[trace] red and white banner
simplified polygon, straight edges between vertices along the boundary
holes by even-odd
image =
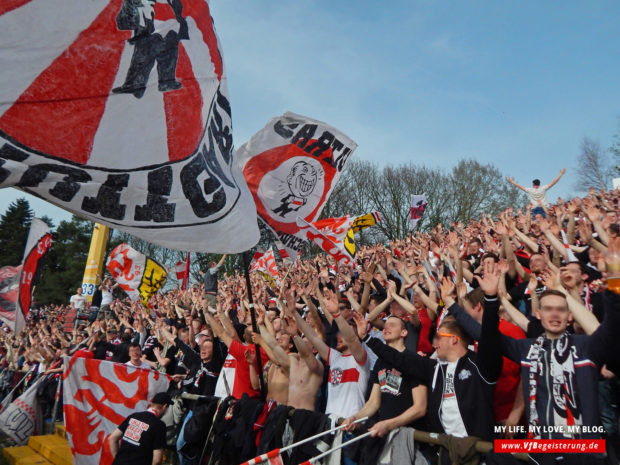
[[[426,194],[419,195],[411,194],[410,209],[410,215],[409,230],[412,231],[416,228],[418,222],[421,218],[423,214],[426,209],[428,203],[427,199]]]
[[[146,307],[150,296],[160,289],[164,284],[167,278],[167,271],[165,267],[154,260],[131,248],[128,244],[124,243],[117,246],[110,254],[106,262],[106,267],[114,279],[133,301],[140,299]]]
[[[22,267],[20,265],[16,267],[7,266],[0,269],[0,320],[12,328],[14,327],[19,289],[19,280]]]
[[[269,281],[273,281],[276,285],[280,285],[280,278],[278,269],[272,247],[263,253],[258,252],[254,255],[252,263],[250,265],[250,271],[255,271],[264,275]]]
[[[51,247],[52,239],[50,230],[47,224],[38,218],[33,218],[31,225],[29,234],[24,253],[21,272],[19,280],[19,295],[16,308],[14,325],[13,328],[16,333],[21,331],[25,326],[25,321],[30,309],[33,289],[34,279],[36,275],[40,260]]]
[[[238,150],[236,156],[243,169],[243,173],[254,198],[258,214],[284,245],[289,256],[293,261],[298,257],[306,239],[305,234],[297,224],[297,216],[308,222],[314,222],[319,216],[333,189],[357,145],[354,141],[338,130],[322,122],[289,112],[273,119]]]
[[[353,265],[353,259],[355,252],[355,247],[353,231],[351,227],[353,223],[354,219],[346,216],[341,218],[331,218],[318,221],[314,223],[309,223],[298,217],[299,225],[304,227],[307,238],[315,243],[323,250],[332,256],[340,266],[349,266]]]
[[[45,199],[77,215],[133,234],[153,243],[175,249],[216,252],[241,252],[257,243],[259,236],[255,207],[233,153],[231,112],[222,53],[207,0],[3,0],[0,4],[0,122],[0,187],[15,186]]]
[[[186,260],[177,262],[175,266],[176,279],[183,282],[181,288],[186,291],[189,279],[190,258],[190,254],[188,251],[187,255]]]
[[[36,395],[38,386],[44,377],[39,377],[27,390],[4,409],[0,415],[0,431],[1,431],[15,441],[19,446],[27,443],[29,438],[35,431],[38,404]]]
[[[146,409],[154,394],[168,390],[169,380],[167,376],[155,370],[144,369],[102,360],[65,357],[64,363],[65,369],[63,376],[63,405],[67,438],[71,448],[75,465],[110,465],[112,461],[107,437],[129,414]]]

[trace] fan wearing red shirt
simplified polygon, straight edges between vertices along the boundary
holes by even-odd
[[[247,352],[255,353],[255,347],[251,342],[251,333],[250,328],[245,328],[244,335],[245,344],[240,341],[236,333],[232,335],[226,330],[220,321],[207,312],[205,312],[206,318],[214,333],[228,348],[228,353],[234,357],[236,362],[236,368],[231,395],[239,400],[245,392],[250,398],[261,398],[261,392],[252,387],[250,375],[250,368],[245,356]],[[267,355],[262,349],[260,351],[262,364],[263,368],[269,360]],[[222,313],[221,312],[221,318],[229,318]]]

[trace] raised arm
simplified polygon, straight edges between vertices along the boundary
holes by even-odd
[[[552,182],[548,184],[548,188],[550,188],[554,186],[559,181],[561,177],[565,174],[566,170],[565,168],[562,168],[559,173],[556,177]]]
[[[287,301],[286,311],[287,317],[293,318],[299,329],[308,339],[316,349],[323,360],[328,360],[329,352],[329,347],[306,322],[307,321],[303,320],[294,307],[292,303]]]
[[[514,186],[521,190],[526,191],[526,188],[523,186],[514,181],[515,180],[511,177],[507,177],[506,180]]]

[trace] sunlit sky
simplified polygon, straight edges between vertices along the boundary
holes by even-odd
[[[586,136],[598,141],[607,149],[620,129],[620,38],[617,27],[620,5],[617,0],[591,2],[575,1],[408,1],[280,0],[276,1],[212,0],[211,9],[223,50],[233,114],[235,145],[240,146],[272,117],[288,110],[322,120],[345,132],[359,144],[355,157],[382,165],[410,162],[448,169],[461,158],[474,158],[483,163],[490,162],[525,186],[535,177],[548,182],[564,167],[569,171],[552,192],[551,197],[573,195],[580,141]],[[46,214],[57,221],[68,218],[70,214],[28,195],[37,216]],[[0,214],[11,201],[24,194],[11,188],[0,193]]]

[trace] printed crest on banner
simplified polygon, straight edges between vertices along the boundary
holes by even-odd
[[[0,73],[0,187],[15,186],[43,198],[78,215],[131,233],[159,245],[185,250],[242,251],[257,243],[259,228],[246,220],[256,212],[251,197],[234,161],[231,112],[222,55],[207,0],[20,0],[0,3],[0,67],[8,72]],[[238,238],[232,246],[224,232]]]
[[[63,406],[67,437],[73,455],[74,463],[78,465],[110,465],[113,461],[107,436],[132,413],[145,410],[155,393],[166,391],[170,385],[167,376],[155,370],[144,369],[102,360],[64,357],[65,370],[63,374]]]
[[[306,240],[305,234],[297,224],[298,216],[309,222],[315,221],[319,216],[341,174],[358,144],[336,129],[322,122],[303,116],[288,112],[283,115],[272,119],[268,124],[237,151],[237,158],[242,167],[246,182],[254,198],[258,214],[274,233],[279,241],[283,244],[287,254],[293,260],[297,258]]]

